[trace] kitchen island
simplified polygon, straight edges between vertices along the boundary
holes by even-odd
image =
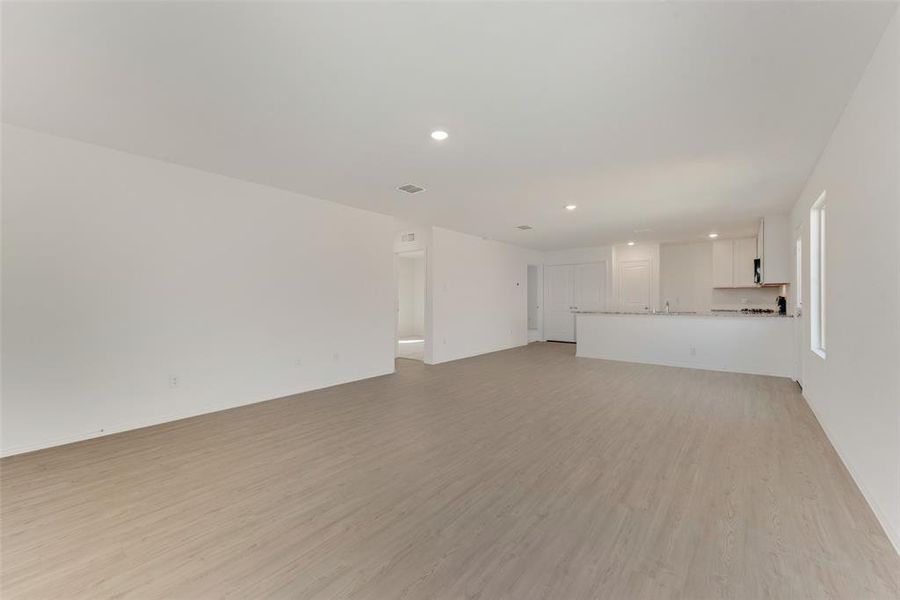
[[[576,312],[576,355],[580,357],[786,377],[795,377],[797,347],[794,317],[780,315],[714,311],[702,313],[664,313]]]

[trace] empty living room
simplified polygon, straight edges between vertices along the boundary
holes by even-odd
[[[900,599],[900,1],[396,2],[2,1],[0,270],[0,596],[3,600],[271,598],[389,600]]]

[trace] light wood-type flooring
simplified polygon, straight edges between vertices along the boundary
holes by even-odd
[[[842,598],[900,598],[900,561],[794,384],[785,379],[574,358],[572,345],[533,344],[525,347],[435,366],[399,359],[396,374],[6,459],[1,462],[2,598],[293,598],[437,599]]]

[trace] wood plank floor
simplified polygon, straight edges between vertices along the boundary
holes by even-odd
[[[364,598],[368,599],[783,598],[900,598],[900,561],[792,382],[776,378],[578,359],[569,345],[535,345],[432,367],[404,359],[397,374],[2,460],[2,598]]]

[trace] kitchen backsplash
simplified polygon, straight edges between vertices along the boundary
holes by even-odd
[[[784,287],[775,287],[728,289],[712,289],[711,309],[735,309],[739,310],[745,308],[775,308],[776,298],[784,293]]]

